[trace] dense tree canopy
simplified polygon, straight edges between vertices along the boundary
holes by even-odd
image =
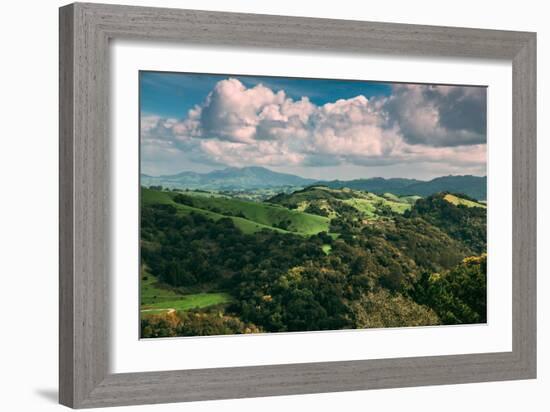
[[[462,242],[470,248],[475,254],[480,254],[485,252],[487,247],[486,222],[486,209],[475,207],[457,206],[445,200],[444,193],[417,200],[411,211],[406,213],[406,217],[420,217],[429,223],[439,228],[453,238]],[[464,194],[460,196],[467,198]]]
[[[391,208],[381,211],[377,220],[366,220],[356,209],[341,203],[338,215],[331,220],[331,233],[323,232],[308,236],[273,230],[261,230],[254,233],[243,233],[230,218],[211,219],[202,214],[192,212],[183,214],[171,204],[154,204],[142,206],[141,221],[141,260],[163,284],[185,291],[205,290],[226,292],[234,297],[233,302],[214,308],[173,313],[169,316],[146,316],[142,318],[142,336],[150,337],[239,333],[318,330],[375,327],[387,327],[486,322],[486,209],[457,206],[445,201],[440,194],[416,201],[411,210],[402,215],[392,212]],[[174,199],[179,204],[193,206],[193,197],[178,193]],[[305,213],[327,214],[320,206],[312,206]],[[285,221],[273,224],[280,229],[285,229]]]

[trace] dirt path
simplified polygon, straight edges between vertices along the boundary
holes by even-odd
[[[172,314],[176,312],[177,311],[173,308],[170,308],[166,309],[142,309],[141,312],[154,312],[167,311],[166,314]]]

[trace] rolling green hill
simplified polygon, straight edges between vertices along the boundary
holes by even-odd
[[[185,214],[193,212],[205,215],[209,218],[216,220],[226,217],[230,218],[244,233],[254,233],[263,229],[267,229],[282,232],[290,232],[305,235],[312,235],[329,229],[329,218],[286,208],[277,205],[248,201],[221,196],[209,196],[202,193],[188,192],[182,193],[154,190],[142,188],[142,205],[161,204],[170,204]]]
[[[480,203],[454,195],[449,193],[444,196],[443,199],[450,203],[451,203],[457,206],[460,205],[468,207],[475,207],[486,208],[485,204]]]
[[[386,214],[390,211],[401,214],[410,209],[412,204],[420,197],[408,196],[404,199],[392,194],[387,193],[382,196],[367,192],[358,191],[347,188],[335,189],[324,186],[312,186],[305,189],[289,194],[280,194],[268,200],[271,203],[279,204],[288,208],[318,214],[332,218],[342,215],[342,213],[346,213],[347,207],[351,207],[368,219],[374,219]]]

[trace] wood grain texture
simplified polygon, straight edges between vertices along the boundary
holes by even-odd
[[[60,67],[59,80],[59,126],[60,130],[59,157],[59,264],[60,268],[59,277],[59,399],[62,404],[73,404],[73,391],[74,373],[73,360],[74,356],[73,343],[74,338],[73,317],[74,312],[73,301],[73,234],[74,230],[73,221],[73,115],[74,108],[73,91],[73,54],[74,20],[67,9],[60,13],[59,60]]]
[[[60,263],[61,288],[60,313],[62,320],[60,331],[61,376],[67,374],[72,382],[61,381],[66,387],[60,387],[60,399],[64,404],[79,405],[106,376],[107,366],[107,298],[108,237],[107,222],[108,173],[107,169],[108,149],[107,123],[108,91],[106,63],[108,46],[107,39],[96,30],[96,23],[85,17],[85,8],[74,5],[60,9],[60,30],[62,44],[61,63],[68,70],[62,70],[61,93],[61,106],[68,105],[61,112],[61,178],[65,187],[61,191],[63,207],[60,219],[60,224],[62,243]]]
[[[513,59],[513,252],[513,350],[518,352],[524,366],[536,376],[536,206],[536,37],[532,36],[525,44]]]
[[[280,395],[531,378],[536,376],[536,164],[536,37],[533,33],[275,16],[76,3],[60,8],[60,403],[75,408]],[[109,374],[108,316],[109,218],[109,133],[109,40],[118,38],[157,41],[174,41],[194,44],[293,49],[298,53],[305,50],[326,51],[332,53],[369,53],[419,55],[428,57],[491,58],[513,61],[513,168],[513,351],[501,353],[317,363],[123,374]]]

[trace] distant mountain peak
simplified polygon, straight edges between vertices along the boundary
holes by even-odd
[[[295,175],[276,172],[264,167],[258,166],[249,166],[247,167],[227,167],[223,169],[215,170],[206,173],[186,172],[182,172],[174,175],[154,176],[141,175],[141,184],[146,186],[155,185],[159,185],[170,188],[181,188],[215,190],[243,190],[260,189],[289,186],[296,187],[303,187],[315,182],[315,180],[303,178]]]

